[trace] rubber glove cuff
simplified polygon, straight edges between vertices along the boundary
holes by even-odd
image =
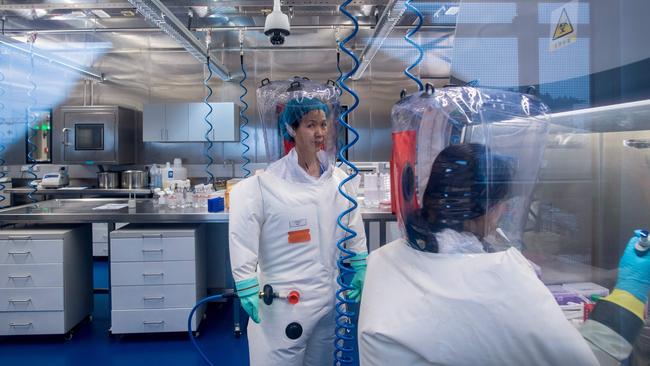
[[[362,252],[364,253],[359,253],[355,254],[352,258],[349,259],[349,263],[355,270],[364,269],[364,271],[367,265],[367,264],[366,260],[368,256],[368,252]]]
[[[252,278],[236,282],[235,285],[242,308],[246,311],[250,318],[256,323],[260,323],[259,308],[259,285],[257,277]]]
[[[253,277],[248,279],[242,280],[235,283],[236,291],[237,289],[237,294],[240,298],[259,294],[259,284],[257,278]]]

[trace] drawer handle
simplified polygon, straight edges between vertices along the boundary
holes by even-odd
[[[163,320],[159,321],[143,321],[143,324],[146,325],[161,325],[165,323],[165,321]]]
[[[30,255],[31,253],[31,251],[24,251],[22,252],[10,252],[7,254],[14,255]]]
[[[29,303],[33,300],[30,298],[26,299],[10,299],[9,302],[12,303]]]
[[[26,279],[31,278],[31,274],[27,274],[29,275],[8,275],[9,279]]]
[[[163,251],[163,249],[161,248],[159,249],[142,249],[143,254],[144,253],[153,252],[158,252],[162,253]]]
[[[162,273],[143,273],[142,275],[146,277],[149,276],[164,276],[164,273],[160,272]]]
[[[143,297],[143,300],[146,301],[152,301],[156,300],[158,301],[162,301],[166,298],[163,296],[159,296],[155,297]]]
[[[23,323],[19,323],[11,322],[10,325],[10,327],[14,328],[21,327],[30,327],[34,324],[31,322]]]
[[[162,238],[162,234],[160,233],[156,234],[141,234],[142,238]]]
[[[9,240],[30,240],[31,238],[31,236],[27,235],[10,235],[8,236]]]

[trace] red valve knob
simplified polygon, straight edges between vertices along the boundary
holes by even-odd
[[[287,297],[287,301],[291,304],[294,305],[298,303],[300,299],[300,295],[299,292],[295,291],[291,291],[288,295]]]

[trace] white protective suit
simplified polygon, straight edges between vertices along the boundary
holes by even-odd
[[[359,321],[359,342],[360,362],[362,366],[390,365],[479,365],[483,366],[558,365],[598,365],[598,361],[577,329],[567,321],[549,291],[537,277],[531,265],[517,249],[512,248],[502,252],[473,254],[447,254],[423,252],[411,248],[401,238],[372,252],[369,257]],[[435,235],[442,248],[454,246],[449,240],[464,240],[466,248],[472,246],[467,233],[461,234],[447,228],[445,235]]]
[[[300,303],[292,305],[282,299],[277,299],[269,306],[260,302],[260,325],[249,320],[248,333],[250,362],[251,366],[331,365],[333,361],[335,330],[334,314],[337,268],[336,263],[339,253],[336,243],[343,235],[343,231],[337,227],[336,218],[350,203],[338,193],[338,184],[347,175],[341,170],[320,161],[325,171],[318,180],[310,176],[297,164],[296,150],[291,150],[286,156],[270,165],[264,173],[244,180],[237,184],[231,193],[230,228],[230,256],[234,280],[238,281],[258,276],[260,288],[267,284],[273,285],[274,290],[281,293],[296,290],[300,293]],[[367,252],[363,223],[358,209],[350,215],[348,223],[359,235],[348,243],[348,248],[357,253]],[[312,241],[289,244],[288,231],[309,229]],[[303,328],[303,335],[295,340],[288,339],[284,331],[290,322],[298,322]],[[357,189],[348,189],[348,193],[355,197]]]

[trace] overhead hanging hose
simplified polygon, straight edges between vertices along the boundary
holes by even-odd
[[[337,79],[336,82],[337,87],[338,85],[339,96],[341,96],[343,92],[341,87],[340,84],[343,78],[343,72],[341,68],[340,61],[340,47],[339,43],[340,41],[339,34],[339,30],[337,27],[335,39],[336,43],[336,64],[337,70],[339,74]]]
[[[33,182],[37,179],[37,175],[33,172],[36,165],[36,161],[34,157],[34,153],[37,149],[37,145],[32,140],[35,135],[34,123],[36,120],[36,116],[33,111],[37,104],[37,100],[35,96],[35,92],[37,88],[37,84],[33,80],[34,73],[35,69],[34,64],[34,58],[33,47],[36,37],[35,33],[31,38],[30,49],[30,70],[27,78],[28,82],[31,86],[27,93],[28,99],[30,101],[27,108],[27,139],[28,151],[27,156],[29,165],[28,168],[27,173],[32,179],[28,185],[31,189],[28,195],[29,200],[33,203],[37,201],[32,195],[37,192],[36,184]]]
[[[247,74],[245,68],[243,46],[243,34],[240,30],[240,63],[243,76],[239,83],[240,87],[242,88],[243,92],[239,98],[244,107],[240,109],[240,120],[244,122],[240,124],[240,134],[244,136],[240,139],[243,150],[241,156],[244,162],[241,168],[244,173],[244,178],[249,177],[251,173],[248,165],[251,161],[247,154],[251,147],[246,143],[250,135],[245,129],[249,122],[249,121],[245,114],[249,106],[247,102],[243,99],[248,93],[248,89],[244,86],[244,82],[247,78]]]
[[[207,143],[207,145],[203,155],[207,158],[207,162],[204,170],[207,176],[207,184],[214,184],[214,176],[210,170],[210,166],[212,165],[214,161],[210,153],[213,146],[213,142],[210,136],[213,130],[213,124],[208,120],[213,111],[213,107],[210,105],[209,100],[213,93],[213,89],[210,87],[209,82],[212,77],[212,73],[210,65],[210,58],[208,55],[206,62],[206,66],[208,71],[208,75],[203,83],[208,92],[204,99],[204,103],[209,109],[204,118],[205,123],[209,126],[204,136]]]
[[[354,302],[347,298],[347,292],[353,288],[345,280],[346,275],[354,275],[355,270],[346,266],[345,262],[356,254],[344,246],[346,242],[356,237],[357,233],[351,228],[345,225],[342,220],[358,207],[356,199],[346,193],[343,189],[346,183],[354,179],[358,174],[358,168],[344,157],[344,153],[358,141],[359,135],[355,129],[345,122],[345,117],[357,108],[359,104],[359,96],[344,83],[356,72],[360,64],[359,60],[352,51],[346,48],[346,44],[356,36],[359,30],[359,24],[357,20],[346,8],[353,0],[346,0],[339,7],[340,12],[352,20],[354,26],[353,31],[338,45],[342,51],[352,58],[353,66],[351,70],[342,76],[339,83],[340,87],[352,95],[354,102],[350,107],[340,115],[339,122],[354,136],[351,142],[342,147],[338,154],[340,160],[352,170],[351,174],[341,181],[338,187],[339,193],[351,203],[351,207],[345,210],[337,217],[337,225],[346,232],[345,236],[336,243],[340,253],[337,263],[339,270],[337,281],[339,288],[336,292],[336,316],[334,365],[351,364],[354,360],[352,354],[354,350],[353,344],[355,339],[352,318],[356,314],[349,308]]]
[[[418,56],[415,62],[404,70],[404,74],[412,80],[418,85],[418,91],[424,91],[424,86],[420,79],[413,75],[410,71],[414,68],[419,65],[423,58],[424,53],[422,47],[416,42],[410,38],[419,31],[423,23],[423,17],[421,12],[414,6],[411,3],[412,0],[405,0],[405,6],[413,11],[417,16],[418,20],[415,27],[407,32],[404,38],[407,42],[417,49],[418,53]]]
[[[6,186],[3,182],[7,174],[4,172],[4,168],[6,161],[4,158],[4,151],[7,149],[4,145],[4,136],[0,136],[0,207],[5,206],[4,201],[7,199],[4,195],[4,190]],[[3,85],[5,80],[6,79],[0,68],[0,125],[4,124],[6,120],[4,113],[5,106],[3,102],[5,93],[6,93]],[[0,65],[4,65],[1,62]]]

